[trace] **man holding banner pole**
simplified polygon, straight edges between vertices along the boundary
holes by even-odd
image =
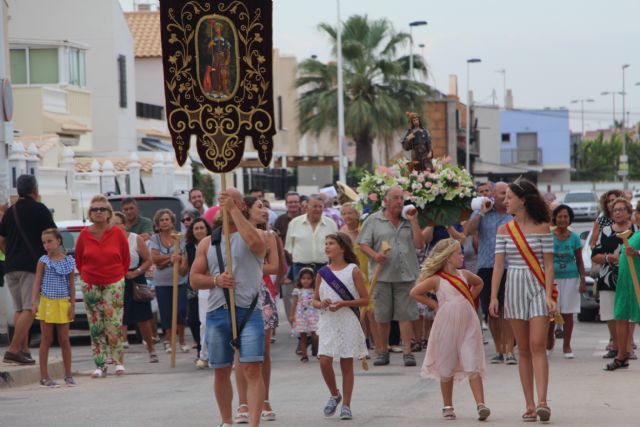
[[[235,350],[239,351],[239,361],[243,364],[248,387],[248,401],[251,426],[259,425],[265,390],[261,374],[264,346],[264,325],[261,311],[256,303],[262,277],[263,262],[267,247],[258,229],[245,218],[242,211],[244,204],[241,193],[237,189],[231,188],[219,194],[220,206],[229,213],[229,231],[232,262],[232,272],[226,271],[226,237],[218,229],[201,241],[196,252],[196,257],[191,269],[190,278],[191,286],[196,289],[211,289],[208,302],[206,331],[207,335],[206,340],[209,352],[209,364],[214,370],[214,387],[215,395],[224,426],[233,425],[232,412],[233,391],[231,381],[232,366]],[[238,340],[233,340],[228,297],[228,290],[234,290],[238,333]]]

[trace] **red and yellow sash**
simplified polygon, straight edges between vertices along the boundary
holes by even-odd
[[[435,274],[446,280],[459,292],[471,303],[472,307],[476,308],[476,303],[471,292],[470,288],[467,283],[458,277],[450,274],[443,271],[441,271]]]
[[[529,245],[524,234],[522,232],[515,220],[513,220],[506,224],[506,228],[515,245],[523,259],[542,287],[546,290],[546,282],[545,273],[537,257]],[[557,288],[557,284],[553,284],[552,296],[553,300],[557,302],[558,293]]]

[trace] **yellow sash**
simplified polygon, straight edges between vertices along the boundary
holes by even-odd
[[[441,271],[436,274],[440,277],[446,280],[459,292],[471,303],[472,307],[476,308],[475,307],[475,302],[472,294],[470,288],[467,283],[462,280],[458,277],[450,274],[443,271]]]
[[[546,279],[545,274],[537,257],[529,245],[524,234],[522,232],[515,220],[513,220],[506,224],[506,228],[515,245],[523,259],[542,287],[546,290]],[[554,282],[552,292],[552,297],[554,301],[557,301],[558,292],[557,290],[557,286]]]

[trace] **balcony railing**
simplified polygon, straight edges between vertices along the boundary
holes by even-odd
[[[530,149],[506,148],[501,150],[501,164],[507,165],[510,164],[543,165],[542,148]]]

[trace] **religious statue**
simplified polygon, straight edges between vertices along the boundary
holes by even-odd
[[[432,138],[428,130],[423,126],[419,115],[408,111],[407,116],[410,120],[410,127],[401,141],[403,149],[407,151],[411,150],[411,161],[409,165],[411,170],[421,171],[432,170],[433,168],[432,164],[433,154],[431,143]]]
[[[213,26],[215,34],[207,46],[212,52],[212,67],[207,66],[207,77],[211,72],[212,78],[209,84],[211,87],[214,97],[226,97],[229,93],[229,78],[230,74],[229,69],[231,58],[231,43],[225,39],[222,34],[222,23],[219,22],[209,23]],[[205,85],[207,80],[205,77]]]

